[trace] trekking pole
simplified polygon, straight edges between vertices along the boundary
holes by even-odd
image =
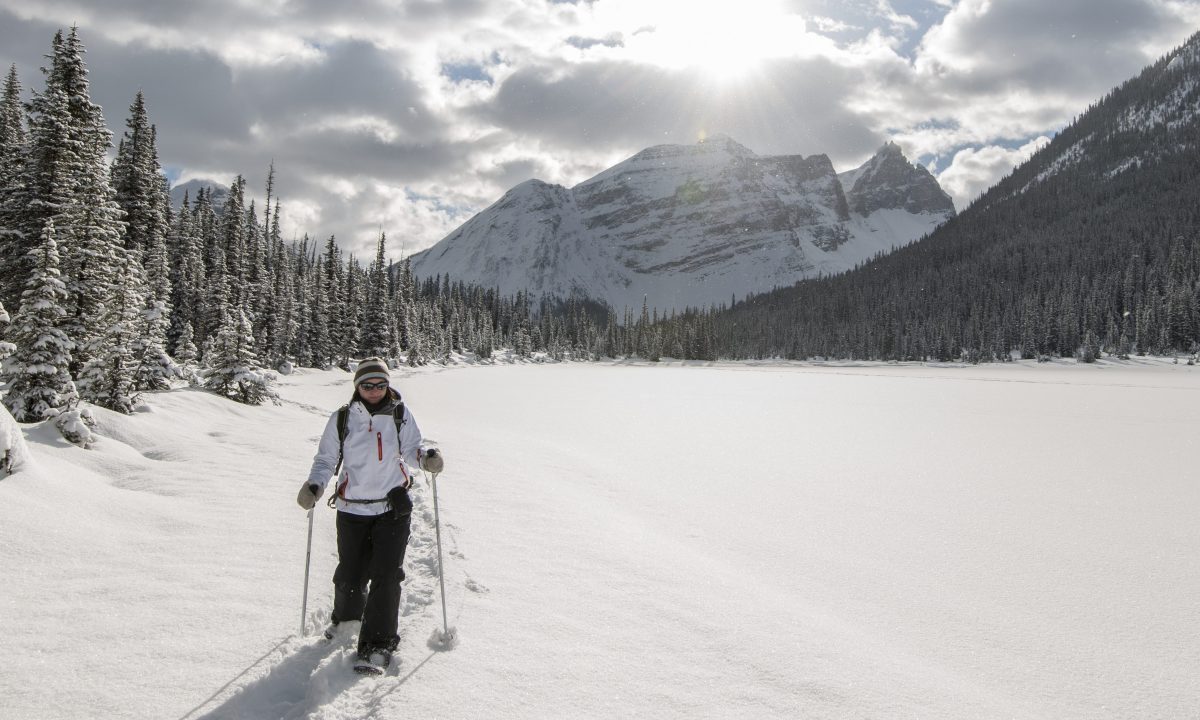
[[[443,632],[439,641],[442,646],[448,646],[454,639],[454,635],[448,626],[445,593],[444,574],[440,533],[440,523],[436,481],[438,473],[432,473],[431,482],[434,503],[435,517],[435,528],[438,556],[438,569],[443,619]]]
[[[306,615],[307,599],[309,583],[309,573],[311,558],[311,548],[315,505],[314,508],[310,508],[308,512],[308,532],[304,582],[300,633],[300,637],[305,637]]]

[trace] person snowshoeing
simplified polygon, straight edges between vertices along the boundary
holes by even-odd
[[[354,392],[350,403],[332,414],[326,425],[307,480],[300,489],[296,502],[309,511],[323,494],[330,477],[338,473],[336,488],[338,564],[334,574],[334,605],[326,638],[348,637],[359,622],[356,671],[380,675],[387,669],[399,641],[397,630],[404,556],[409,537],[412,503],[407,492],[412,483],[411,467],[417,465],[431,473],[441,472],[444,463],[437,449],[423,447],[423,438],[414,417],[391,384],[387,365],[381,358],[369,358],[359,362],[354,377]]]

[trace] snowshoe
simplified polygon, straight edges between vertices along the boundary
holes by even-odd
[[[390,665],[392,655],[391,651],[381,648],[375,648],[368,651],[360,652],[354,666],[355,672],[365,675],[379,676],[384,674]]]

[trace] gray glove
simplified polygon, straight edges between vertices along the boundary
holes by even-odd
[[[297,496],[297,503],[305,510],[311,510],[315,505],[319,497],[320,487],[315,484],[306,482],[300,490]]]
[[[420,461],[420,465],[423,470],[432,473],[441,473],[444,466],[443,458],[437,449],[433,448],[427,450],[423,453]]]

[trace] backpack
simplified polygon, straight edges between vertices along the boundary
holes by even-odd
[[[338,409],[336,425],[339,445],[338,457],[334,472],[335,477],[339,475],[344,453],[344,443],[348,427],[349,402]],[[401,429],[405,421],[405,407],[403,401],[397,397],[397,402],[393,410],[393,417],[397,434],[398,448]],[[329,497],[328,507],[334,507],[339,494],[336,487],[334,493]],[[347,502],[355,502],[348,499]]]

